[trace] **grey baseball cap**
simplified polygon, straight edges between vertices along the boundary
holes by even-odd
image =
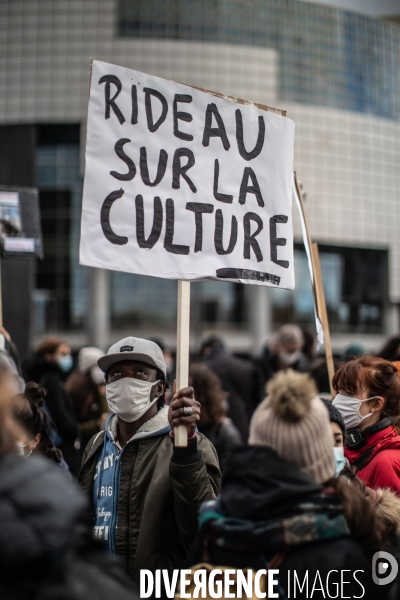
[[[146,363],[159,369],[166,377],[166,365],[161,348],[155,343],[149,340],[133,337],[126,337],[111,346],[106,355],[100,358],[97,363],[100,369],[106,373],[111,366],[116,363],[127,360],[134,360]]]

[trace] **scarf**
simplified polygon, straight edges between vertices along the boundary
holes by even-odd
[[[274,518],[263,521],[254,521],[237,519],[223,515],[220,511],[219,501],[208,502],[201,511],[199,524],[202,536],[208,537],[218,546],[236,551],[277,552],[288,550],[292,547],[317,541],[337,538],[349,535],[349,529],[338,498],[333,489],[326,488],[319,492],[301,499],[285,513]]]

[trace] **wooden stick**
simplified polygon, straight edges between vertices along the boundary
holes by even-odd
[[[315,283],[315,288],[318,312],[321,322],[324,334],[324,341],[329,380],[332,397],[334,391],[332,385],[332,381],[334,374],[334,366],[328,318],[324,293],[320,263],[318,245],[317,243],[313,242],[311,247],[312,251]]]
[[[176,391],[188,386],[189,354],[190,320],[190,281],[178,280],[178,300],[177,323],[177,350]],[[187,427],[180,425],[174,428],[175,447],[187,447],[188,443]]]

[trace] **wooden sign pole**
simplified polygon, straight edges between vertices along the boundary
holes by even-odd
[[[317,315],[321,323],[324,335],[324,343],[329,379],[330,388],[332,396],[334,391],[332,385],[332,381],[334,374],[334,367],[331,343],[328,319],[320,264],[318,247],[317,243],[312,242],[306,214],[302,192],[296,173],[294,173],[295,184],[297,193],[300,203],[305,231],[310,252],[310,257],[313,275],[313,282],[312,282],[315,306]]]
[[[183,388],[188,386],[189,358],[190,317],[190,281],[178,280],[178,299],[177,322],[177,353],[176,376],[176,390]],[[188,441],[187,429],[184,425],[180,425],[174,428],[174,438],[176,447],[187,447]]]
[[[318,244],[314,242],[311,247],[315,282],[315,290],[317,302],[317,309],[323,329],[324,337],[324,342],[330,387],[332,398],[334,391],[332,386],[332,382],[334,374],[334,366],[331,342],[329,326],[324,292],[322,278],[319,255]]]

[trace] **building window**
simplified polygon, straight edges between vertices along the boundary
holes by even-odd
[[[37,264],[36,288],[33,295],[34,305],[34,328],[38,333],[51,330],[56,331],[82,327],[86,308],[86,288],[84,268],[79,265],[78,257],[79,241],[79,231],[82,191],[82,180],[80,172],[80,126],[76,124],[56,124],[52,125],[38,125],[37,130],[37,142],[35,158],[36,166],[36,184],[39,189],[39,195],[44,247],[44,259]]]
[[[388,301],[388,252],[384,250],[376,250],[319,245],[321,267],[330,328],[333,333],[384,333],[384,316]],[[271,288],[271,294],[273,310],[273,322],[275,326],[289,322],[293,322],[304,325],[314,322],[314,304],[306,254],[301,245],[296,244],[294,256],[296,286],[294,292]]]

